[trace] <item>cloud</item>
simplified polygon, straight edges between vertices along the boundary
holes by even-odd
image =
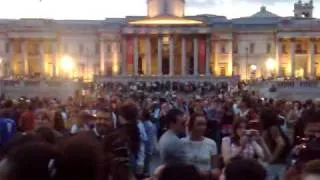
[[[245,3],[256,4],[273,5],[279,3],[292,3],[292,0],[186,0],[187,6],[196,7],[205,7],[215,5],[217,6],[231,3],[232,4],[237,4],[241,3],[241,4]],[[308,1],[310,0],[305,0]]]
[[[200,7],[204,7],[210,5],[219,5],[217,4],[222,3],[222,0],[186,0],[186,2],[187,6]]]

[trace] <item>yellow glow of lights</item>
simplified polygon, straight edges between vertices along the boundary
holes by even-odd
[[[274,59],[270,58],[268,60],[267,58],[266,64],[266,68],[269,70],[274,70],[276,66],[276,61]]]
[[[250,68],[252,71],[256,71],[257,70],[257,66],[255,65],[251,65]]]
[[[117,74],[119,71],[119,66],[116,64],[114,64],[112,68],[114,74]]]
[[[140,25],[196,25],[203,24],[203,22],[195,20],[187,19],[183,18],[171,17],[160,17],[156,18],[146,19],[129,22],[129,24]]]
[[[72,72],[75,67],[75,65],[73,59],[69,56],[64,56],[61,60],[60,65],[63,71],[64,70],[66,72]]]

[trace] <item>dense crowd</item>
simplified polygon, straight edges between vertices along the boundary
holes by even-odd
[[[227,180],[283,180],[309,180],[320,179],[320,139],[320,103],[310,100],[304,102],[283,100],[277,100],[260,97],[258,93],[249,91],[241,84],[235,87],[229,86],[225,83],[214,85],[207,83],[202,84],[162,83],[149,84],[127,84],[111,83],[90,89],[85,93],[77,93],[66,101],[53,98],[42,99],[22,97],[18,99],[11,99],[1,96],[0,117],[0,180],[9,180],[115,180],[147,179],[154,180],[212,180],[216,179]]]

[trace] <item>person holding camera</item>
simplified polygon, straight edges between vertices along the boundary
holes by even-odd
[[[237,157],[241,157],[247,159],[253,159],[264,160],[266,157],[266,155],[263,144],[265,144],[259,133],[259,131],[251,129],[252,130],[248,129],[247,125],[248,125],[246,121],[244,120],[240,120],[235,123],[235,124],[233,128],[233,135],[230,137],[224,137],[222,140],[222,154],[224,162],[226,165],[232,158]]]
[[[320,159],[320,111],[318,110],[316,111],[310,111],[307,113],[302,117],[304,124],[304,128],[302,128],[304,133],[304,137],[300,137],[300,143],[294,147],[291,153],[291,157],[289,159],[289,166],[286,172],[286,179],[291,180],[297,180],[304,179],[300,176],[303,175],[303,170],[309,162],[316,159]]]

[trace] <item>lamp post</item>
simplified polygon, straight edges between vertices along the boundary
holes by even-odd
[[[246,81],[248,78],[248,63],[249,49],[250,48],[246,47],[246,55],[245,68],[245,75],[246,79],[245,77]]]
[[[73,73],[75,66],[74,60],[69,56],[65,55],[66,56],[63,56],[60,62],[60,69],[62,69],[66,75],[67,76],[69,77],[73,75]]]
[[[266,60],[266,67],[268,71],[268,73],[269,71],[271,75],[273,78],[273,71],[275,70],[276,64],[276,60],[272,58],[270,58]]]

